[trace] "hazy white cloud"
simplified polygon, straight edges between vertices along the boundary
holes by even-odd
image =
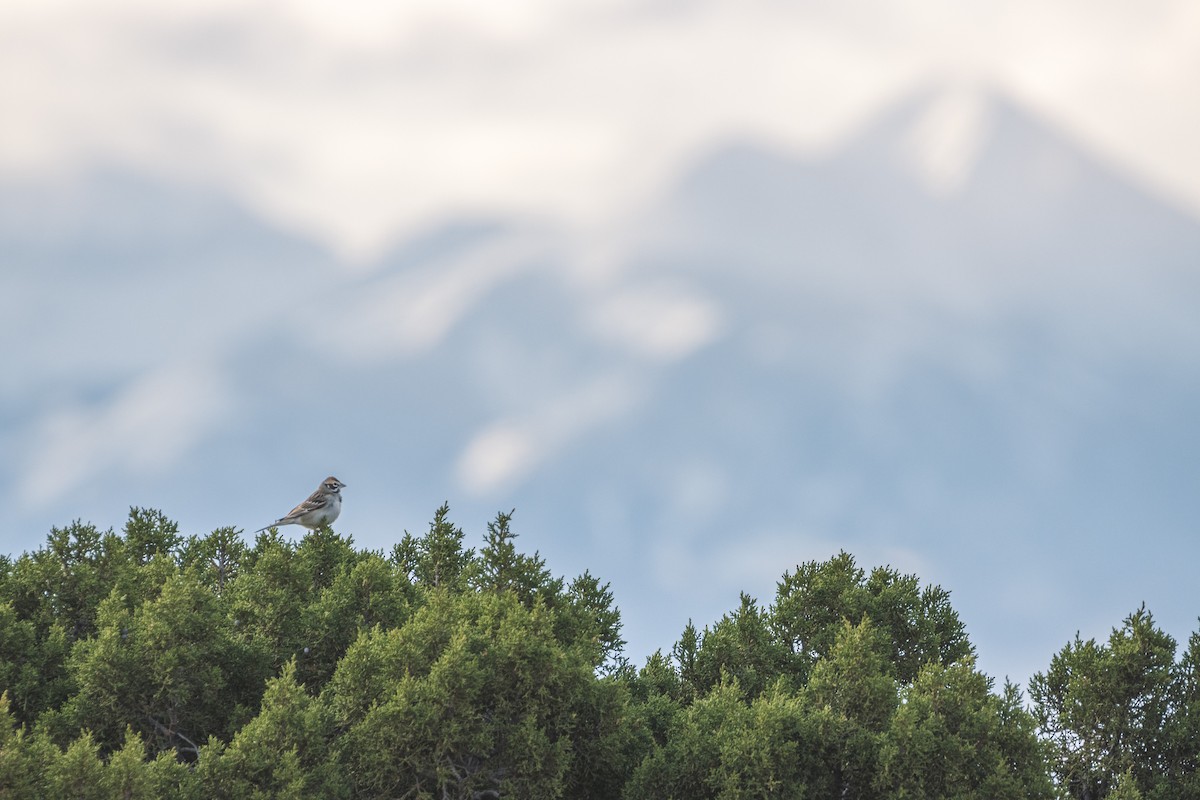
[[[111,401],[99,407],[78,405],[51,412],[39,422],[27,447],[26,468],[15,493],[25,504],[35,507],[53,502],[105,472],[114,469],[134,474],[145,474],[169,467],[212,430],[230,410],[231,397],[222,377],[209,368],[169,368],[145,376],[121,390]]]
[[[437,345],[498,283],[532,266],[534,256],[544,253],[546,246],[536,235],[504,236],[500,241],[486,243],[445,260],[437,260],[383,279],[357,296],[363,297],[339,312],[336,324],[316,330],[302,329],[319,346],[334,346],[343,356],[356,360],[373,360],[424,352]]]
[[[532,419],[522,422],[507,420],[491,424],[473,438],[459,459],[458,472],[460,482],[471,492],[482,493],[513,483],[528,473],[536,464],[549,456],[549,447],[552,443],[538,440],[544,438]]]
[[[348,254],[370,255],[400,234],[450,212],[485,209],[552,215],[583,224],[633,208],[699,150],[725,136],[753,134],[796,148],[826,147],[889,98],[931,75],[956,75],[1001,84],[1044,110],[1088,141],[1200,208],[1200,38],[1200,10],[1189,0],[1154,0],[1143,4],[1002,2],[964,4],[938,0],[742,4],[520,0],[502,5],[471,1],[331,5],[323,2],[244,4],[192,0],[164,5],[139,0],[18,2],[0,6],[0,113],[0,170],[60,170],[90,159],[114,159],[221,183],[274,219],[316,233]],[[951,183],[963,151],[953,149],[930,167]]]
[[[616,375],[598,377],[580,387],[544,398],[521,415],[497,420],[478,432],[465,447],[457,462],[457,479],[465,490],[476,495],[482,495],[512,487],[566,446],[597,427],[630,411],[637,404],[637,392],[630,382]]]
[[[712,302],[678,288],[662,286],[624,288],[590,305],[586,322],[590,330],[601,339],[617,344],[639,355],[658,360],[678,360],[708,344],[720,335],[723,321],[719,308]]]

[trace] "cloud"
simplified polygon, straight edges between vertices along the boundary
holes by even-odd
[[[550,442],[544,441],[546,437],[529,421],[522,422],[505,420],[490,425],[473,438],[459,459],[458,473],[459,479],[470,492],[483,493],[519,479],[527,473],[539,462],[548,456]]]
[[[1148,5],[1015,2],[960,5],[942,1],[718,4],[522,0],[499,7],[474,0],[389,4],[372,1],[338,6],[312,1],[262,6],[192,0],[167,5],[121,0],[101,4],[63,1],[0,3],[0,73],[21,78],[0,84],[0,169],[56,171],[99,157],[220,183],[272,219],[323,237],[346,255],[369,259],[391,240],[448,214],[482,210],[549,215],[587,224],[634,208],[711,141],[738,135],[759,136],[796,148],[828,147],[866,116],[934,71],[961,73],[1004,85],[1053,114],[1079,134],[1200,208],[1200,97],[1193,76],[1200,67],[1200,14],[1189,0],[1155,0]],[[953,176],[956,158],[934,169]]]
[[[437,260],[380,280],[355,295],[364,299],[354,301],[339,313],[336,324],[313,331],[306,325],[303,331],[316,337],[314,343],[320,346],[333,346],[339,354],[357,361],[370,361],[425,352],[439,344],[450,331],[479,304],[496,285],[524,270],[532,269],[537,254],[545,252],[546,245],[534,235],[515,235],[481,245],[448,260]]]
[[[661,286],[625,288],[600,299],[588,307],[587,326],[601,340],[617,344],[635,353],[655,360],[670,361],[681,359],[713,341],[721,334],[723,326],[722,314],[716,304],[682,288]]]
[[[626,413],[637,404],[638,394],[632,382],[617,375],[599,376],[579,387],[544,399],[524,414],[494,421],[478,432],[463,450],[457,462],[457,479],[465,490],[475,495],[483,495],[509,489],[566,446],[597,427]]]
[[[111,469],[142,476],[166,468],[183,457],[199,440],[214,429],[229,412],[232,402],[228,387],[214,369],[171,367],[145,376],[124,388],[111,401],[98,408],[76,406],[52,412],[40,421],[27,449],[26,468],[15,493],[30,507],[44,506],[59,499]]]

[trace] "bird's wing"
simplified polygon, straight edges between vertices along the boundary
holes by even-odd
[[[292,521],[310,512],[327,506],[329,502],[329,495],[322,491],[322,489],[318,489],[304,501],[291,510],[288,514],[281,518],[278,522]]]

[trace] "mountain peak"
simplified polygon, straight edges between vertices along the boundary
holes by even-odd
[[[927,100],[918,110],[910,125],[897,140],[905,164],[928,190],[937,195],[954,194],[965,185],[987,140],[993,106],[988,95],[973,86],[954,86],[938,92]]]
[[[876,165],[883,164],[912,178],[927,191],[936,196],[948,196],[956,194],[968,185],[981,158],[992,141],[997,120],[1004,116],[1009,103],[994,88],[976,81],[948,81],[929,85],[913,93],[878,116],[850,142],[845,152],[854,161]]]

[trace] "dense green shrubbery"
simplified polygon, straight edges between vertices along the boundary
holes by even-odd
[[[293,544],[271,531],[248,547],[233,528],[187,539],[159,512],[134,508],[122,534],[78,523],[52,531],[44,547],[14,560],[0,557],[0,797],[361,798],[877,798],[1198,797],[1200,636],[1176,664],[1175,643],[1141,610],[1104,644],[1077,641],[1067,646],[1031,684],[1032,713],[1012,685],[995,694],[990,679],[975,669],[972,647],[945,591],[885,567],[865,572],[845,553],[786,572],[770,607],[744,596],[739,607],[702,632],[689,625],[668,654],[656,653],[638,670],[623,658],[620,619],[607,587],[587,573],[569,583],[550,574],[541,558],[517,552],[508,514],[497,516],[478,551],[468,548],[442,507],[424,536],[405,535],[389,554],[357,550],[350,539],[322,529]]]

